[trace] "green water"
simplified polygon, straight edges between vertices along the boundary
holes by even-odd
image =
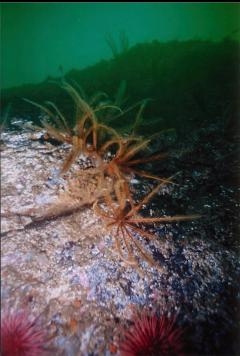
[[[239,38],[239,34],[240,4],[220,4],[205,3],[200,4],[152,3],[52,3],[45,4],[41,3],[2,3],[1,8],[1,88],[8,88],[28,83],[38,83],[50,76],[58,77],[72,69],[81,69],[94,64],[103,59],[108,59],[112,57],[112,51],[106,40],[106,36],[111,36],[117,44],[123,30],[130,46],[143,42],[156,40],[163,42],[175,40],[183,41],[191,39],[198,39],[218,41],[226,37]]]

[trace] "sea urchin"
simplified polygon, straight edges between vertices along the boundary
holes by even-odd
[[[1,321],[1,354],[4,356],[38,356],[42,354],[45,341],[45,333],[40,329],[35,321],[30,321],[26,313],[24,312],[17,312],[19,313],[8,314],[4,315]]]
[[[120,346],[121,354],[123,356],[184,356],[183,347],[184,346],[183,339],[183,330],[175,325],[175,318],[168,318],[165,316],[159,317],[145,313],[139,317],[135,317],[134,324],[129,330],[124,333],[124,339]]]

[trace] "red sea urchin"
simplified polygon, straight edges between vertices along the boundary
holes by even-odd
[[[124,339],[120,346],[121,356],[184,356],[183,348],[184,346],[183,337],[183,330],[175,325],[175,318],[167,318],[165,315],[159,318],[155,315],[150,315],[145,313],[139,317],[135,318],[134,323],[130,330],[126,331],[124,335]]]
[[[25,311],[12,314],[7,314],[2,317],[1,324],[1,355],[6,356],[38,356],[43,354],[43,349],[45,342],[45,334],[43,330],[38,327],[36,320],[30,321]]]

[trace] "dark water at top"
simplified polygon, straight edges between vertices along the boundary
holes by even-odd
[[[234,131],[237,126],[239,111],[238,99],[239,91],[240,27],[239,29],[240,4],[203,4],[109,3],[92,4],[72,3],[4,4],[0,6],[2,10],[2,37],[1,70],[3,95],[2,96],[2,117],[8,115],[37,120],[40,111],[21,99],[26,98],[42,104],[46,101],[52,100],[63,112],[68,122],[72,123],[74,112],[74,105],[68,95],[54,81],[64,78],[76,88],[81,87],[85,93],[84,97],[87,101],[99,91],[107,93],[110,103],[116,103],[125,109],[144,99],[148,101],[144,114],[141,132],[150,135],[158,130],[175,127],[178,131],[205,126],[210,122],[222,121]],[[133,109],[129,114],[111,121],[104,115],[104,122],[118,129],[127,129],[133,125],[136,114]],[[115,116],[109,114],[110,119]]]

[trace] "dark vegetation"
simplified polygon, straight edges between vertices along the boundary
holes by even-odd
[[[166,43],[161,43],[157,41],[137,45],[115,56],[109,61],[102,61],[83,70],[74,69],[66,74],[65,80],[72,84],[75,82],[79,84],[89,97],[99,91],[106,92],[113,101],[121,82],[126,85],[126,108],[143,99],[150,99],[144,114],[145,119],[139,127],[139,133],[151,134],[161,129],[174,127],[178,132],[189,132],[194,128],[205,127],[208,122],[212,123],[220,120],[225,122],[227,136],[235,132],[238,127],[239,115],[238,95],[239,91],[239,60],[240,54],[238,42],[227,40],[216,43],[209,41],[192,40],[184,42],[174,41]],[[59,86],[52,82],[55,78],[49,78],[45,81],[36,85],[26,85],[2,91],[2,107],[6,108],[11,103],[11,116],[14,115],[31,119],[40,111],[22,101],[22,97],[41,103],[47,100],[55,103],[63,112],[70,122],[73,115],[73,109],[71,99]],[[120,129],[132,125],[135,117],[134,112],[131,111],[119,120],[115,119],[110,123],[112,127]]]

